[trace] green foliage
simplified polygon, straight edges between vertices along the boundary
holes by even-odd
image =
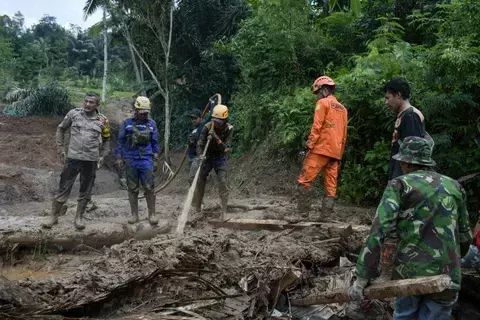
[[[245,21],[231,45],[240,68],[239,88],[232,101],[243,150],[248,150],[267,138],[273,151],[292,156],[301,149],[312,122],[314,100],[309,87],[316,76],[327,73],[337,81],[336,94],[349,111],[348,139],[341,175],[340,196],[349,201],[359,203],[374,203],[381,195],[387,180],[387,168],[395,116],[384,103],[383,85],[394,76],[404,76],[412,86],[412,104],[421,110],[426,118],[426,128],[436,141],[434,154],[439,171],[455,178],[479,170],[479,149],[473,145],[480,115],[479,40],[477,29],[480,3],[473,1],[455,1],[437,6],[429,2],[422,14],[413,11],[420,8],[415,4],[402,4],[400,8],[392,2],[368,1],[362,9],[363,15],[358,17],[348,12],[332,12],[328,15],[318,14],[312,27],[312,8],[305,4],[288,7],[289,1],[277,1],[269,4],[259,1],[251,18]],[[424,40],[423,46],[413,45],[404,39]],[[467,192],[474,196],[473,187],[469,184]],[[478,206],[478,200],[470,200],[472,206]],[[299,53],[305,53],[305,59],[298,59]],[[412,35],[414,28],[421,36]],[[348,5],[342,2],[339,9]],[[407,21],[406,15],[413,13]]]
[[[20,88],[12,88],[7,94],[5,98],[10,105],[5,108],[4,113],[12,115],[22,116],[41,115],[45,116],[56,115],[64,115],[71,109],[71,105],[68,91],[54,84],[48,84],[48,85],[35,88],[24,89]]]
[[[277,102],[271,104],[271,108],[276,110],[276,116],[278,120],[276,126],[274,133],[274,148],[282,151],[292,156],[300,151],[303,147],[303,143],[310,130],[311,124],[313,120],[313,114],[315,102],[315,98],[310,89],[311,88],[297,89],[294,95],[285,97]]]
[[[0,37],[0,85],[3,85],[9,83],[13,77],[14,73],[15,66],[13,50],[10,41],[1,36]]]
[[[388,166],[386,159],[388,159],[390,151],[389,149],[390,145],[387,141],[383,140],[375,143],[372,149],[366,152],[365,156],[358,164],[354,161],[345,161],[342,168],[340,177],[342,182],[339,187],[339,195],[347,201],[356,204],[367,204],[375,202],[381,195],[385,186],[384,179],[379,179],[379,177],[386,177]],[[348,154],[352,152],[351,148],[345,153],[345,159],[352,159]]]

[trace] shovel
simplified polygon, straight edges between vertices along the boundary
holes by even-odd
[[[193,198],[199,176],[205,157],[207,151],[212,139],[212,135],[209,135],[206,145],[204,150],[197,170],[193,181],[191,185],[186,199],[184,203],[183,211],[179,217],[176,232],[179,236],[183,234],[185,225],[188,218],[188,215]]]

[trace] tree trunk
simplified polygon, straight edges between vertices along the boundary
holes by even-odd
[[[173,11],[174,7],[172,2],[170,9],[169,22],[169,34],[168,43],[165,49],[165,72],[164,76],[165,94],[164,96],[165,100],[165,121],[164,144],[164,149],[165,161],[170,164],[169,151],[169,144],[170,130],[171,116],[169,90],[168,79],[169,59],[171,47],[172,34],[173,26]]]
[[[134,51],[133,50],[132,45],[129,41],[128,44],[128,45],[130,52],[133,66],[136,77],[137,82],[143,89],[143,78],[139,70],[139,68],[136,60]]]
[[[144,79],[143,64],[141,64],[139,65],[140,73],[140,77],[142,85],[142,95],[145,96],[146,96],[146,92],[144,84]]]
[[[108,27],[107,29],[106,11],[106,7],[103,7],[103,20],[104,28],[103,32],[104,44],[104,71],[103,78],[102,97],[102,101],[106,101],[107,82],[108,68],[108,40],[107,35]]]
[[[170,111],[170,106],[168,86],[166,86],[166,91],[164,96],[165,102],[165,122],[164,143],[164,149],[165,161],[169,164],[171,163],[169,157],[169,147],[170,127],[171,118]]]

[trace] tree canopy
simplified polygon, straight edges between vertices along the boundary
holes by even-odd
[[[301,149],[312,122],[314,97],[311,92],[311,85],[316,77],[327,73],[337,82],[337,95],[349,110],[349,127],[348,144],[342,165],[340,195],[348,201],[372,203],[378,200],[386,183],[386,167],[395,116],[385,107],[382,88],[384,83],[397,75],[409,80],[413,92],[411,102],[425,114],[427,130],[436,142],[434,154],[439,171],[455,178],[480,170],[480,151],[473,141],[479,130],[480,112],[480,1],[471,0],[431,1],[370,0],[366,1],[230,0],[214,0],[148,1],[112,0],[107,2],[88,0],[97,6],[107,5],[108,19],[109,54],[112,66],[109,86],[132,92],[132,96],[143,92],[154,99],[154,115],[161,129],[166,117],[171,117],[171,146],[185,145],[188,119],[183,115],[192,108],[201,109],[212,94],[220,92],[228,106],[236,128],[235,135],[236,154],[254,152],[258,146],[272,151],[272,156],[292,160]],[[12,17],[0,16],[0,85],[43,83],[47,78],[86,82],[99,87],[103,60],[102,43],[95,26],[88,30],[73,27],[66,29],[58,25],[54,17],[46,16],[30,28],[24,28],[24,17],[19,12]],[[480,184],[477,179],[467,184],[471,201],[479,201],[474,195]],[[165,44],[171,21],[170,63],[166,64]],[[168,97],[158,94],[157,81],[170,89]],[[167,104],[172,108],[169,116],[162,111]],[[171,8],[173,20],[167,19]]]

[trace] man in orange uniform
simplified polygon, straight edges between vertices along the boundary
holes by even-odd
[[[305,214],[309,211],[311,205],[310,192],[311,184],[323,170],[324,176],[325,194],[323,199],[322,208],[323,213],[333,212],[334,202],[337,186],[337,180],[339,169],[339,163],[343,156],[347,134],[347,111],[345,107],[337,101],[333,94],[335,90],[335,84],[333,80],[326,76],[321,76],[314,81],[313,88],[313,93],[317,95],[318,100],[315,107],[314,120],[310,134],[305,146],[309,149],[304,160],[302,172],[298,178],[298,190],[300,194],[298,205],[299,211]]]

